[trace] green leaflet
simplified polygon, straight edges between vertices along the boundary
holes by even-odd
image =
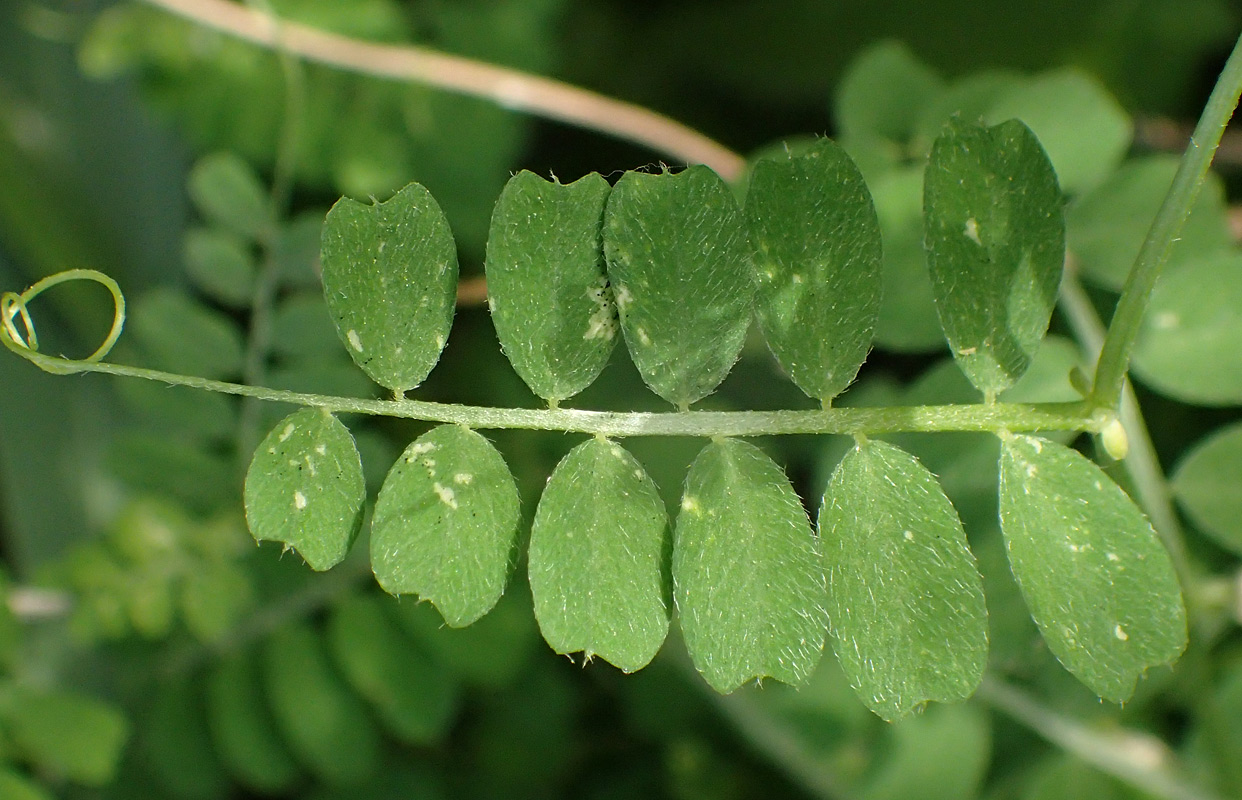
[[[1242,360],[1238,356],[1242,343],[1242,255],[1235,251],[1225,251],[1212,256],[1181,264],[1166,273],[1155,287],[1134,351],[1133,368],[1139,379],[1166,396],[1199,405],[1242,405]]]
[[[1124,164],[1092,191],[1081,196],[1066,209],[1067,244],[1086,279],[1119,293],[1136,258],[1143,240],[1173,181],[1180,159],[1169,153],[1134,159]],[[1224,183],[1218,175],[1211,172],[1170,253],[1167,272],[1175,271],[1178,264],[1227,249],[1233,244],[1227,227]]]
[[[1126,112],[1095,77],[1075,68],[1066,68],[1047,72],[1016,83],[995,99],[985,116],[986,122],[997,123],[1016,118],[1022,120],[1038,136],[1066,192],[1079,193],[1091,188],[1110,174],[1120,164],[1131,144],[1133,124]]]
[[[385,726],[399,739],[413,745],[433,743],[443,738],[456,710],[457,687],[451,674],[427,655],[401,631],[382,606],[385,601],[373,594],[355,593],[333,608],[327,630],[328,643],[335,661],[351,685],[370,703]]]
[[[877,324],[882,280],[881,241],[876,211],[859,170],[838,145],[825,138],[801,155],[758,161],[752,173],[745,208],[757,284],[756,307],[766,339],[779,362],[802,392],[826,404],[852,382],[868,351]]]
[[[824,605],[824,579],[819,549],[802,505],[781,468],[755,446],[735,439],[719,439],[708,444],[691,465],[676,525],[672,563],[675,598],[686,646],[695,666],[713,688],[727,694],[751,679],[769,676],[790,684],[803,683],[820,659],[827,623]]]
[[[604,269],[601,232],[604,207],[611,187],[596,172],[568,185],[547,181],[528,171],[521,171],[508,182],[495,206],[487,245],[486,270],[490,311],[502,348],[520,376],[535,393],[553,405],[589,386],[605,366],[616,342],[616,310]]]
[[[377,581],[390,594],[416,594],[434,604],[450,627],[470,625],[490,610],[504,592],[520,516],[517,488],[502,457],[484,437],[466,428],[444,424],[419,437],[404,452],[386,477],[376,503],[370,544],[372,564]]]
[[[5,766],[0,768],[0,796],[10,800],[56,800],[40,784]]]
[[[1052,652],[1071,673],[1107,701],[1122,702],[1130,697],[1137,679],[1150,667],[1174,661],[1186,646],[1186,612],[1170,559],[1142,512],[1101,469],[1078,452],[1048,440],[1022,435],[1005,435],[1002,440],[1000,464],[1000,519],[1012,569],[1032,616]]]
[[[830,627],[837,656],[854,689],[873,711],[888,721],[897,720],[929,700],[954,702],[968,698],[979,684],[987,661],[987,616],[981,582],[958,515],[933,476],[917,459],[892,444],[870,440],[859,443],[839,464],[826,491],[819,515],[820,542],[824,555]]]
[[[1219,429],[1193,447],[1179,462],[1173,475],[1172,486],[1177,500],[1198,529],[1209,535],[1219,544],[1242,556],[1242,491],[1238,491],[1242,473],[1242,422]]]
[[[875,339],[877,346],[901,352],[939,351],[945,349],[945,336],[936,311],[924,242],[922,198],[924,170],[921,166],[909,166],[884,173],[869,182],[882,234],[883,250],[883,287]]]
[[[207,724],[201,684],[195,675],[184,673],[156,683],[152,690],[154,698],[146,714],[140,731],[141,759],[148,772],[164,787],[166,795],[187,800],[216,800],[228,792],[230,781],[215,752]]]
[[[278,727],[296,758],[313,774],[326,782],[337,785],[356,784],[374,773],[380,762],[380,736],[361,700],[347,687],[332,667],[322,638],[306,622],[296,621],[276,631],[267,641],[262,656],[263,684]]]
[[[229,379],[242,374],[244,355],[243,337],[239,327],[231,318],[193,299],[189,294],[168,288],[159,288],[146,293],[133,304],[129,328],[147,363],[153,368],[217,379]]]
[[[184,251],[186,274],[201,290],[223,304],[236,308],[247,308],[252,303],[257,272],[257,265],[246,241],[234,234],[217,229],[193,228],[186,233]]]
[[[237,653],[218,662],[206,679],[206,701],[207,721],[216,753],[229,773],[246,787],[262,794],[278,794],[288,791],[297,780],[301,772],[280,735],[263,694],[258,663],[249,653]]]
[[[728,373],[740,352],[750,321],[754,287],[742,218],[729,187],[708,167],[697,165],[677,174],[665,173],[657,175],[627,172],[614,187],[605,210],[604,243],[608,270],[626,343],[643,379],[659,396],[683,408],[712,392]]]
[[[434,367],[447,340],[454,312],[458,267],[455,241],[444,214],[425,187],[412,182],[386,202],[366,205],[344,197],[328,212],[323,229],[322,258],[324,294],[338,334],[353,359],[374,381],[398,394],[419,385]]]
[[[271,209],[265,189],[250,164],[236,154],[229,152],[219,152],[204,157],[195,164],[189,175],[187,188],[191,199],[200,214],[215,224],[248,238],[258,239],[271,222]]]
[[[882,139],[903,143],[910,139],[915,130],[915,125],[928,102],[942,89],[942,80],[930,67],[918,60],[904,43],[888,40],[869,47],[854,59],[840,81],[835,105],[836,115],[843,136],[857,140]]]
[[[1010,386],[1026,369],[1046,331],[1055,301],[1064,260],[1065,234],[1061,193],[1049,160],[1031,131],[1015,119],[990,128],[953,120],[933,145],[925,177],[924,204],[929,266],[938,313],[955,356],[972,383],[989,397]]]
[[[667,514],[656,487],[637,460],[618,444],[594,437],[576,447],[561,461],[549,479],[536,512],[529,547],[529,577],[536,615],[542,634],[554,651],[562,654],[583,651],[588,659],[597,655],[628,673],[648,665],[665,639],[670,624],[665,573]]]
[[[22,759],[36,764],[41,771],[89,786],[100,786],[112,782],[129,733],[129,724],[119,709],[92,696],[65,691],[44,690],[21,686],[12,687],[0,712],[0,719],[6,735]]]
[[[297,550],[311,568],[318,571],[327,570],[344,559],[357,535],[362,519],[365,489],[360,459],[352,437],[343,424],[327,411],[307,407],[279,422],[259,445],[246,475],[244,499],[247,522],[256,540],[280,541]]]

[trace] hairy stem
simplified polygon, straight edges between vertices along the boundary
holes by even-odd
[[[338,413],[355,413],[459,424],[478,429],[524,429],[572,432],[618,437],[651,436],[752,436],[794,434],[880,434],[900,432],[1079,430],[1098,432],[1109,419],[1103,414],[1093,413],[1084,402],[1024,404],[1005,403],[874,408],[834,408],[815,410],[746,411],[607,412],[566,408],[548,409],[482,407],[411,400],[379,400],[303,393],[232,383],[119,364],[74,361],[9,346],[42,369],[57,374],[92,372],[139,378],[198,389],[324,409]]]
[[[489,100],[502,107],[612,135],[651,148],[687,163],[702,163],[713,169],[730,183],[742,175],[746,162],[741,156],[703,134],[656,112],[552,79],[415,46],[380,45],[326,32],[288,20],[276,21],[273,17],[225,0],[143,0],[149,4],[207,27],[269,49],[282,47],[299,58],[351,72],[427,85],[448,91]]]
[[[1091,398],[1097,406],[1116,409],[1119,405],[1131,356],[1154,287],[1177,237],[1196,200],[1224,131],[1242,94],[1242,38],[1239,38],[1211,94],[1182,159],[1170,189],[1150,228],[1126,281],[1108,330],[1097,365]]]

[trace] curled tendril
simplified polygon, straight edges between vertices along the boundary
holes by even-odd
[[[74,372],[73,364],[98,362],[108,354],[121,334],[125,318],[125,301],[117,282],[102,272],[87,269],[73,269],[47,276],[20,293],[6,292],[0,295],[0,326],[3,330],[0,337],[6,347],[47,371],[61,373]],[[38,352],[38,340],[33,320],[28,309],[29,303],[46,290],[62,283],[75,280],[88,280],[101,284],[112,294],[114,306],[114,318],[107,337],[93,353],[82,359],[71,359],[51,357]],[[15,322],[20,318],[24,334]]]

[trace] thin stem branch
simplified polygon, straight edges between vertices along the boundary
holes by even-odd
[[[565,408],[547,409],[482,407],[412,400],[380,400],[302,393],[220,381],[119,364],[73,361],[11,346],[14,351],[53,375],[92,372],[146,379],[179,386],[324,409],[337,413],[358,413],[464,425],[476,429],[523,429],[583,433],[616,437],[655,436],[754,436],[796,434],[880,434],[902,432],[1078,430],[1098,432],[1109,419],[1103,414],[1092,412],[1084,402],[1023,404],[1002,403],[874,408],[834,408],[814,410],[745,411],[608,412]]]
[[[1091,398],[1098,407],[1118,408],[1131,356],[1154,287],[1180,231],[1196,200],[1224,131],[1242,94],[1242,37],[1240,37],[1213,90],[1183,156],[1169,192],[1155,218],[1126,281],[1108,330],[1097,366]]]
[[[1196,785],[1176,767],[1174,755],[1163,742],[1151,735],[1123,729],[1098,730],[1047,707],[1016,687],[990,677],[985,679],[975,696],[1029,728],[1048,741],[1102,771],[1138,789],[1144,794],[1172,800],[1218,800],[1217,796]]]
[[[277,47],[277,42],[299,58],[351,72],[427,85],[448,91],[489,100],[502,107],[590,129],[644,145],[685,162],[706,164],[729,182],[742,176],[746,162],[739,154],[704,135],[655,111],[552,79],[415,46],[380,45],[338,35],[287,20],[275,21],[272,17],[225,0],[143,0],[149,4],[209,28],[269,49]]]
[[[283,121],[277,149],[269,195],[269,222],[261,236],[262,263],[257,275],[251,299],[249,332],[243,374],[244,382],[253,385],[261,385],[267,381],[267,366],[271,348],[273,307],[278,286],[280,266],[278,258],[279,221],[287,214],[299,155],[300,130],[305,102],[305,81],[303,65],[290,54],[284,40],[283,26],[278,22],[268,0],[250,0],[262,11],[268,14],[273,21],[275,47],[282,69],[286,96]],[[238,453],[243,469],[260,437],[260,402],[248,397],[242,404],[238,426]]]

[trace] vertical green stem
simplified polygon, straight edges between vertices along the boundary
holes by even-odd
[[[1234,48],[1197,124],[1168,194],[1154,220],[1124,286],[1108,331],[1097,366],[1091,400],[1098,407],[1116,409],[1119,405],[1131,355],[1154,287],[1171,249],[1199,193],[1217,147],[1242,93],[1242,37]]]
[[[299,154],[300,129],[305,99],[305,83],[303,67],[283,46],[279,29],[276,34],[276,53],[281,65],[286,93],[283,123],[277,148],[269,197],[269,216],[271,223],[262,238],[263,261],[257,278],[251,304],[251,313],[243,375],[246,383],[258,386],[266,382],[266,367],[271,345],[271,320],[280,268],[277,256],[280,219],[287,213]],[[243,402],[239,424],[238,441],[239,456],[244,464],[260,437],[259,425],[261,402],[248,398]],[[276,16],[268,0],[253,0],[252,4],[275,20]]]

